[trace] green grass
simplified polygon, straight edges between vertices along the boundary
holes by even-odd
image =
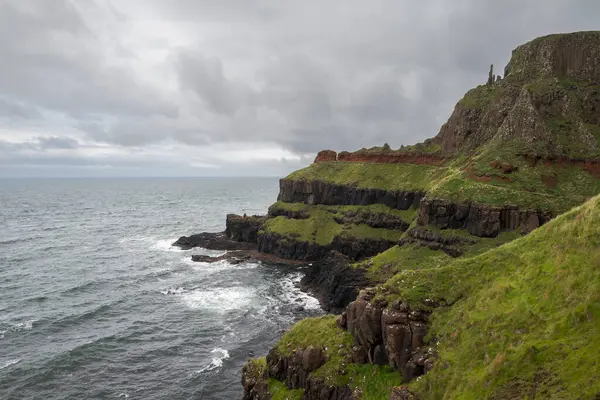
[[[317,163],[288,175],[287,179],[298,180],[317,180],[362,188],[374,188],[403,191],[418,191],[427,190],[435,177],[444,174],[446,168],[425,165],[405,164],[386,164],[351,162],[323,162]]]
[[[444,266],[451,262],[452,258],[442,251],[434,250],[413,244],[407,244],[403,246],[395,246],[367,260],[354,265],[367,269],[367,275],[370,280],[375,283],[383,282],[398,272],[405,270],[416,270],[426,268],[435,268]]]
[[[486,85],[480,85],[468,91],[459,102],[459,105],[466,108],[475,109],[482,109],[486,107],[495,100],[504,94],[506,90],[505,86],[500,84],[495,84],[490,86]]]
[[[432,315],[431,335],[439,339],[440,360],[432,372],[410,385],[425,399],[482,399],[505,393],[517,392],[516,398],[525,398],[536,381],[538,398],[551,399],[592,399],[600,390],[600,364],[597,359],[600,349],[600,201],[600,196],[561,216],[526,236],[475,257],[458,259],[440,268],[402,271],[385,284],[396,296],[402,298],[414,308],[426,308],[425,299],[443,299],[454,306],[436,310]]]
[[[269,219],[262,227],[262,231],[266,233],[275,233],[297,241],[313,242],[323,246],[330,244],[335,236],[341,233],[343,226],[335,222],[331,213],[322,208],[316,208],[310,212],[310,217],[306,219],[292,219],[282,216]]]
[[[394,386],[398,386],[402,384],[402,377],[399,371],[392,370],[389,366],[381,366],[369,364],[357,365],[359,364],[350,364],[348,367],[348,385],[353,389],[359,390],[362,394],[360,400],[377,400],[388,399],[391,391]]]
[[[300,389],[289,389],[284,383],[272,378],[268,379],[268,387],[271,394],[271,400],[303,400],[304,390]]]

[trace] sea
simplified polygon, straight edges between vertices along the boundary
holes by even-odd
[[[264,356],[285,330],[299,319],[322,313],[317,300],[296,288],[303,272],[299,267],[250,262],[234,265],[222,261],[212,264],[191,262],[191,254],[220,255],[224,252],[196,249],[183,251],[170,245],[180,236],[204,231],[215,232],[224,230],[226,213],[264,214],[277,197],[278,181],[274,178],[143,178],[97,179],[38,179],[0,180],[0,399],[196,399],[209,400],[242,399],[241,368],[250,356]]]

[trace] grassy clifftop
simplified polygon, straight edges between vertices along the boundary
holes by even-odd
[[[401,297],[414,307],[426,307],[425,299],[443,299],[454,306],[434,311],[430,336],[438,338],[440,359],[433,370],[411,386],[426,399],[532,398],[557,399],[593,399],[600,391],[600,362],[596,359],[600,351],[600,232],[600,197],[595,197],[584,205],[574,209],[524,237],[472,258],[459,259],[440,268],[403,271],[386,283],[393,297]]]

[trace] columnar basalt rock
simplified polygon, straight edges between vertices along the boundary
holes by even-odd
[[[411,207],[418,207],[421,199],[426,193],[422,192],[400,191],[389,191],[382,189],[364,188],[360,188],[344,185],[340,185],[316,180],[308,181],[302,181],[287,179],[281,179],[278,200],[290,203],[303,203],[311,205],[360,205],[383,204],[392,208],[403,210],[407,210]]]
[[[323,379],[312,376],[310,373],[320,367],[326,360],[322,350],[310,346],[305,349],[296,349],[292,351],[292,355],[288,356],[281,355],[276,349],[272,349],[268,354],[266,358],[267,364],[267,376],[283,382],[289,387],[295,389],[304,389],[304,394],[303,399],[308,400],[359,400],[354,395],[350,387],[343,385],[338,386],[326,384]]]
[[[433,362],[436,357],[434,349],[426,346],[425,339],[427,334],[429,312],[411,310],[404,302],[396,301],[389,306],[385,300],[376,297],[377,291],[371,287],[361,291],[357,299],[348,305],[345,313],[339,317],[339,325],[346,329],[353,334],[355,343],[353,350],[353,362],[358,363],[388,364],[393,368],[402,372],[406,381],[410,380],[425,373],[433,367]]]
[[[521,228],[523,233],[527,233],[550,220],[553,216],[550,212],[539,210],[520,210],[515,206],[496,207],[472,203],[463,203],[457,204],[444,200],[436,199],[432,200],[424,199],[421,204],[418,220],[420,226],[432,225],[442,229],[466,229],[471,235],[482,237],[495,237],[501,232]]]

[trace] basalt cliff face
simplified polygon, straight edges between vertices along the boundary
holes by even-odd
[[[541,37],[515,49],[503,76],[468,91],[435,138],[393,151],[388,145],[351,152],[320,151],[312,165],[281,180],[279,197],[265,218],[246,221],[228,217],[228,237],[255,243],[259,251],[288,259],[311,261],[301,285],[319,298],[324,308],[341,315],[303,320],[289,330],[265,358],[252,360],[244,368],[243,381],[246,399],[435,399],[448,398],[531,399],[596,398],[600,392],[600,367],[593,356],[600,348],[600,251],[598,213],[600,186],[600,32],[583,32]]]

